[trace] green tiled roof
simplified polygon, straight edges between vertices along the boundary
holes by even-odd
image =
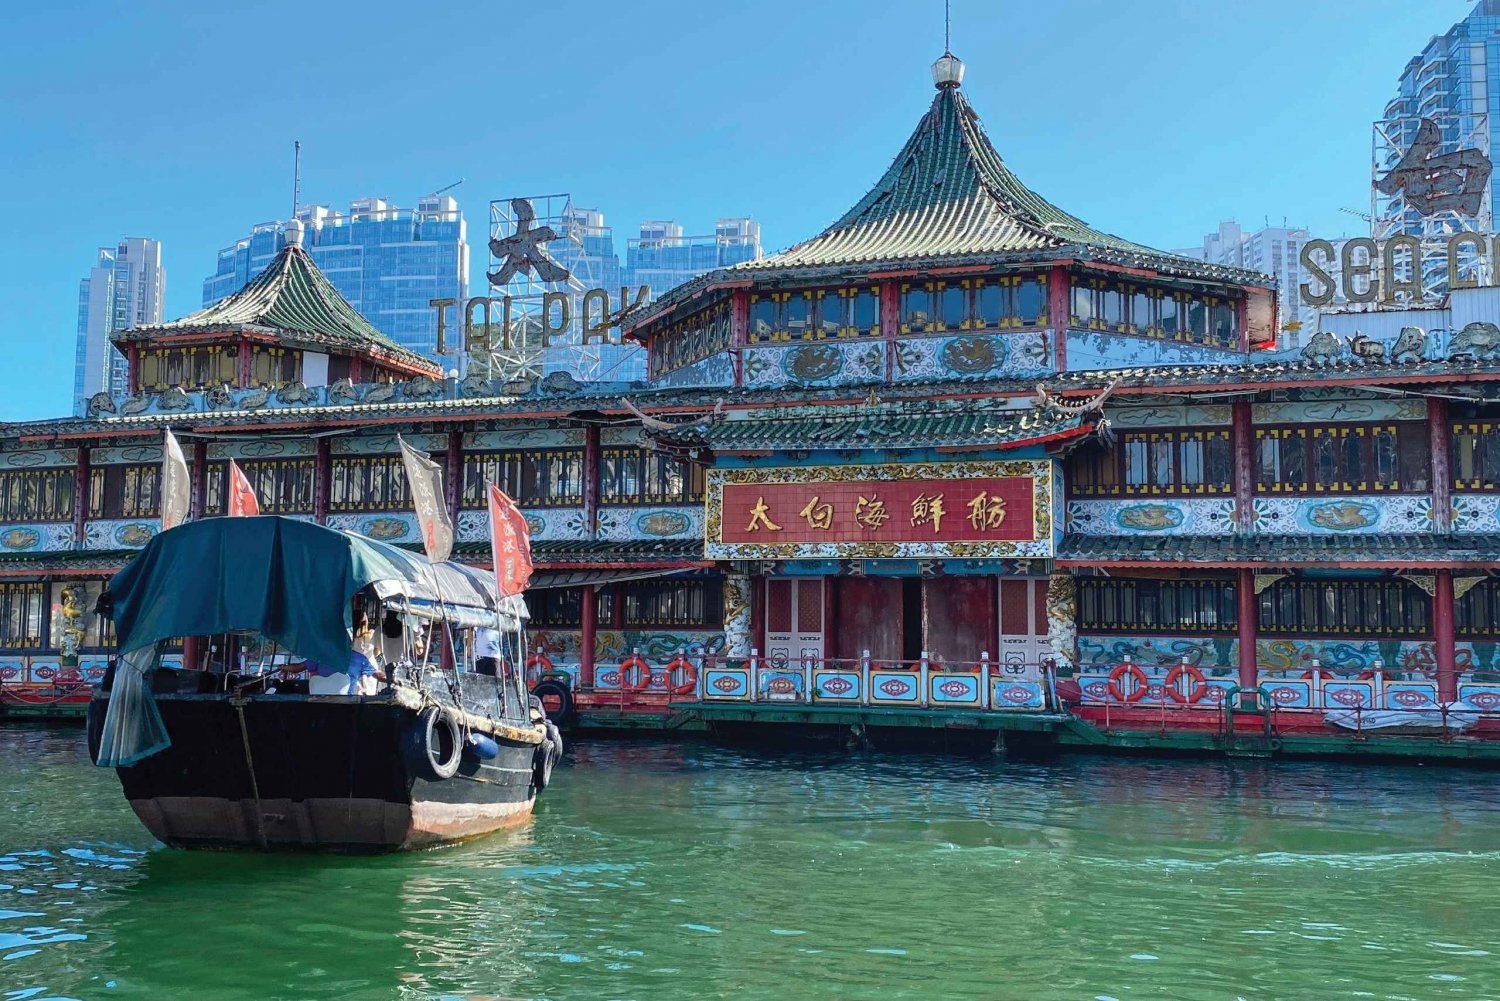
[[[684,539],[615,541],[605,540],[538,540],[532,544],[533,562],[538,565],[606,565],[626,563],[639,564],[684,564],[704,561],[702,540],[698,538]],[[454,549],[454,558],[469,562],[490,559],[489,541],[458,543]]]
[[[967,403],[951,404],[925,402],[914,407],[880,404],[857,407],[798,407],[750,411],[740,415],[681,426],[657,435],[664,441],[680,445],[702,444],[717,452],[816,449],[843,450],[931,447],[1009,447],[1083,433],[1092,427],[1077,416],[1067,416],[1051,410],[997,408]]]
[[[1380,563],[1395,567],[1428,565],[1434,562],[1500,564],[1500,535],[1440,534],[1282,535],[1256,534],[1221,536],[1067,536],[1057,554],[1058,561],[1088,563],[1172,563],[1191,562],[1263,565],[1268,568],[1345,562]]]
[[[295,340],[359,350],[374,349],[438,373],[440,367],[405,348],[377,329],[343,298],[302,247],[288,243],[267,266],[241,290],[214,304],[170,323],[128,329],[112,335],[116,341],[147,340],[154,337],[207,330],[252,328],[288,335]]]

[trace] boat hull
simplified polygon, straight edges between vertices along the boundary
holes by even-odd
[[[463,752],[456,775],[438,779],[425,767],[411,735],[419,720],[418,710],[387,697],[362,698],[273,695],[241,700],[221,696],[157,696],[157,703],[172,746],[131,766],[116,769],[128,802],[147,829],[162,842],[179,848],[274,849],[379,852],[420,848],[474,837],[522,824],[530,816],[536,796],[535,769],[538,743],[499,734],[491,735],[499,750],[490,761]],[[90,706],[91,730],[102,721],[107,701],[98,697]]]

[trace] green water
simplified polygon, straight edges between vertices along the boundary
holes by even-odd
[[[797,998],[1187,999],[1500,998],[1500,777],[1477,772],[1322,765],[1237,766],[1080,758],[1043,766],[921,757],[791,757],[668,744],[588,744],[572,751],[529,829],[456,848],[372,860],[185,853],[154,847],[124,804],[112,774],[87,766],[78,730],[0,726],[0,999],[325,998],[774,999]]]

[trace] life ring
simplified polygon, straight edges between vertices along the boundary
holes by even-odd
[[[408,731],[408,747],[412,763],[429,779],[443,780],[453,777],[459,769],[463,747],[462,735],[455,715],[443,707],[429,706],[420,712]]]
[[[1324,681],[1334,680],[1335,676],[1332,672],[1326,669],[1320,668],[1316,670],[1309,668],[1299,675],[1300,680],[1311,680],[1316,676],[1319,680]]]
[[[532,691],[533,697],[540,703],[547,718],[562,725],[567,725],[572,722],[575,705],[574,697],[563,677],[548,677],[539,682]]]
[[[1149,680],[1144,671],[1135,663],[1125,663],[1116,667],[1108,676],[1108,694],[1114,701],[1132,704],[1139,702],[1146,694],[1149,688]],[[1124,696],[1120,683],[1121,679],[1128,673],[1136,683],[1136,689],[1128,696]]]
[[[1360,672],[1356,679],[1360,681],[1371,681],[1375,680],[1379,672],[1377,672],[1373,669],[1367,669]]]
[[[674,695],[685,695],[693,693],[696,688],[697,677],[695,669],[689,660],[683,656],[678,656],[666,665],[665,672],[669,691]],[[676,685],[671,684],[674,673],[679,670],[684,672],[683,681]]]
[[[619,668],[621,690],[628,692],[642,692],[651,684],[652,672],[650,665],[640,655],[634,654],[620,663]],[[633,684],[627,680],[628,672],[633,668],[639,670],[639,680]]]
[[[545,674],[554,671],[554,665],[543,651],[539,650],[527,659],[525,667],[527,684],[533,689]]]
[[[1207,695],[1211,687],[1200,670],[1195,665],[1183,664],[1175,667],[1168,674],[1165,680],[1165,690],[1169,698],[1177,704],[1197,704]],[[1175,685],[1184,675],[1192,679],[1194,686],[1189,694],[1183,695]]]

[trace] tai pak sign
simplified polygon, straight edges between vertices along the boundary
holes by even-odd
[[[977,558],[1049,558],[1053,556],[1053,481],[1051,460],[994,461],[709,469],[707,482],[706,556],[723,559],[972,557]]]

